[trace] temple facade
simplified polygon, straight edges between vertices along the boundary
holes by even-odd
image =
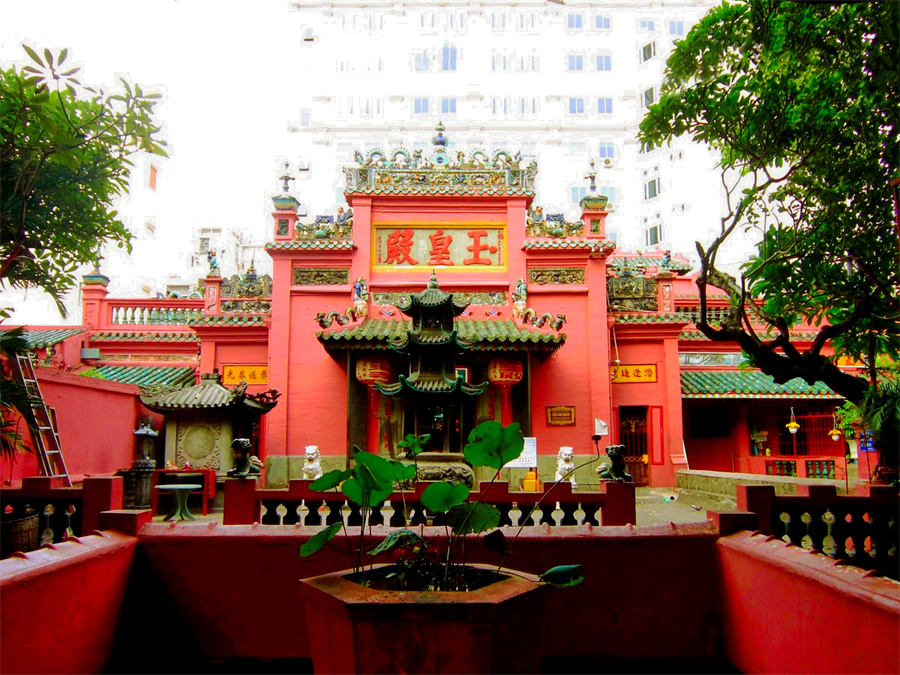
[[[685,468],[837,479],[845,470],[846,439],[830,440],[838,396],[819,383],[811,386],[798,380],[780,386],[753,369],[742,369],[737,346],[709,342],[692,325],[698,304],[687,258],[666,250],[623,252],[607,238],[608,198],[591,190],[581,201],[581,217],[575,221],[544,211],[533,186],[538,166],[509,151],[449,153],[441,125],[429,151],[378,150],[356,155],[356,165],[344,169],[346,211],[301,221],[285,175],[283,194],[275,197],[268,252],[273,262],[272,278],[249,273],[226,279],[213,264],[196,298],[126,300],[108,298],[103,275],[86,276],[83,292],[85,326],[71,331],[45,357],[47,364],[104,379],[141,385],[143,403],[162,415],[171,389],[208,382],[230,404],[235,403],[219,389],[240,388],[241,400],[260,401],[259,416],[228,423],[227,412],[177,394],[178,420],[169,420],[158,466],[189,456],[201,467],[206,455],[185,445],[185,438],[215,439],[209,465],[223,475],[230,466],[228,430],[240,427],[266,465],[266,481],[274,486],[299,477],[305,447],[317,446],[326,469],[344,465],[353,445],[395,457],[404,438],[428,435],[426,451],[460,453],[470,430],[481,421],[518,422],[535,449],[539,478],[552,481],[560,448],[572,448],[580,465],[609,445],[625,444],[629,470],[639,484],[675,486],[676,471]],[[578,469],[579,485],[596,483],[596,462]],[[788,423],[799,419],[799,434],[791,434]]]

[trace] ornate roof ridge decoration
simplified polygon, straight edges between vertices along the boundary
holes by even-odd
[[[202,374],[200,384],[160,394],[140,396],[142,403],[153,412],[162,413],[185,410],[241,408],[261,414],[265,413],[275,407],[279,393],[273,389],[260,395],[246,395],[247,383],[242,383],[231,389],[222,385],[220,375],[215,372]]]
[[[344,326],[365,318],[365,315],[358,311],[355,306],[349,306],[343,314],[336,311],[332,311],[328,313],[319,312],[314,318],[323,329],[332,326],[336,321],[339,326]]]
[[[473,351],[511,351],[523,349],[545,351],[554,351],[565,343],[566,333],[546,332],[512,319],[480,319],[459,317],[456,324],[460,341],[470,344]],[[358,324],[336,327],[317,332],[318,340],[329,349],[366,349],[389,350],[391,340],[404,339],[411,322],[403,319],[379,318],[367,318]]]
[[[566,322],[566,318],[565,314],[558,314],[554,317],[551,313],[544,313],[538,316],[533,308],[527,308],[516,317],[522,325],[531,325],[539,329],[547,325],[558,334]]]
[[[269,298],[272,294],[272,277],[268,274],[260,276],[256,274],[255,268],[252,262],[249,268],[243,275],[234,274],[230,277],[221,279],[220,296],[223,300],[227,298]]]
[[[134,342],[198,342],[199,339],[195,332],[173,331],[162,332],[139,331],[99,331],[91,334],[91,342],[109,342],[113,341]]]
[[[292,250],[336,251],[351,251],[356,247],[352,239],[342,239],[338,240],[328,239],[313,239],[309,240],[300,240],[269,242],[265,244],[266,251]]]
[[[607,256],[615,250],[616,246],[614,242],[610,241],[599,241],[595,239],[589,239],[582,237],[569,237],[563,238],[554,238],[526,239],[523,246],[524,250],[528,251],[543,250],[582,250]]]
[[[670,312],[666,313],[653,311],[643,312],[636,312],[631,310],[627,310],[619,312],[612,308],[611,311],[617,324],[684,324],[692,322],[690,316],[679,312]]]
[[[781,384],[776,383],[772,377],[754,369],[717,369],[713,370],[695,369],[688,370],[684,369],[680,372],[682,394],[682,398],[691,399],[838,399],[842,398],[821,381],[811,385],[798,377]]]
[[[492,156],[480,149],[472,150],[468,156],[461,150],[453,156],[447,152],[447,139],[443,136],[444,126],[439,122],[433,142],[435,148],[427,157],[418,149],[411,153],[403,147],[397,147],[387,153],[377,148],[364,155],[357,150],[354,155],[357,167],[344,167],[346,193],[377,194],[501,194],[533,195],[537,164],[534,160],[524,167],[521,152],[514,155],[503,149],[495,151]]]
[[[256,314],[233,314],[229,315],[209,315],[190,320],[187,325],[194,328],[201,327],[251,327],[264,326],[268,315]]]
[[[709,340],[698,328],[692,326],[684,329],[679,336],[679,340],[705,341]],[[815,329],[791,329],[789,332],[791,338],[813,340],[819,331]],[[753,328],[764,334],[763,337],[767,334],[766,326],[757,324],[753,324]],[[693,321],[693,316],[688,316],[689,321]]]
[[[452,293],[448,293],[440,289],[436,276],[433,272],[425,289],[417,293],[411,293],[407,296],[400,299],[395,307],[407,316],[411,316],[411,312],[416,312],[421,309],[435,309],[448,304],[455,317],[459,316],[468,306],[468,302],[457,300]]]
[[[693,266],[685,255],[666,251],[643,252],[639,251],[634,254],[618,252],[609,257],[607,271],[610,276],[641,276],[654,277],[666,273],[674,273],[679,276],[683,276],[692,270]]]

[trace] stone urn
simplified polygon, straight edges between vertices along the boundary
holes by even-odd
[[[473,468],[466,461],[462,453],[423,452],[416,456],[417,480],[423,482],[448,480],[453,483],[463,483],[473,490],[475,486],[475,474]]]

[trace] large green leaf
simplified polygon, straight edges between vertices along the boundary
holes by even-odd
[[[336,469],[326,473],[309,485],[310,489],[314,491],[320,491],[322,492],[332,490],[342,482],[348,479],[352,474],[351,470],[343,470]]]
[[[416,468],[415,464],[408,464],[392,460],[391,464],[394,468],[394,479],[399,482],[410,480],[416,478]]]
[[[307,557],[321,550],[337,533],[342,527],[342,523],[335,523],[314,535],[306,542],[300,546],[299,551],[300,557]]]
[[[554,567],[548,570],[539,576],[541,580],[558,588],[576,586],[584,581],[583,571],[581,565],[564,565]]]
[[[447,522],[455,534],[459,535],[476,534],[498,528],[500,520],[500,514],[498,509],[491,505],[478,502],[456,505],[447,512]]]
[[[344,481],[341,485],[341,492],[351,501],[364,507],[369,507],[374,506],[386,500],[392,492],[392,487],[385,489],[363,489],[359,482],[354,476],[349,479]]]
[[[486,466],[499,470],[507,463],[519,457],[524,447],[524,438],[519,423],[515,423],[503,428],[499,423],[492,421],[486,421],[476,426],[469,435],[468,442],[464,449],[464,453],[467,461],[476,466]]]
[[[369,552],[369,555],[377,555],[390,552],[397,548],[401,548],[416,544],[426,544],[425,540],[419,534],[407,529],[393,531],[386,537],[382,540],[376,548]]]
[[[422,493],[421,502],[423,506],[435,513],[444,513],[453,507],[463,503],[467,499],[470,494],[469,487],[462,483],[454,484],[444,481],[431,483]]]
[[[354,457],[356,464],[353,470],[353,475],[363,490],[392,493],[393,483],[395,476],[395,469],[391,462],[375,454],[360,450]]]

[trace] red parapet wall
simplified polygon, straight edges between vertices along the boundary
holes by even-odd
[[[3,605],[0,614],[0,641],[2,645],[1,673],[102,673],[111,656],[117,627],[121,617],[127,584],[138,540],[112,531],[74,539],[0,561],[0,596]]]
[[[821,554],[807,552],[771,536],[741,532],[719,539],[716,549],[720,568],[722,625],[726,657],[741,673],[832,673],[875,674],[900,672],[900,585],[887,579],[870,576],[862,570],[838,564]]]

